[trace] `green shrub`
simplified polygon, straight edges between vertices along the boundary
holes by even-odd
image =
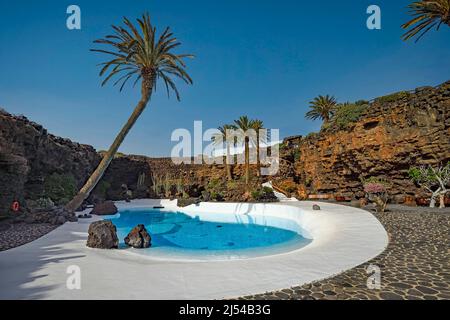
[[[263,193],[262,190],[255,190],[251,192],[251,195],[253,199],[258,200],[262,197]]]
[[[391,183],[385,179],[376,177],[371,176],[373,177],[365,178],[367,179],[362,178],[361,181],[364,184],[372,183],[373,184],[380,184],[385,186],[388,187],[392,184]]]
[[[312,185],[313,179],[310,177],[308,177],[305,181],[305,185],[306,187],[310,187]]]
[[[369,103],[369,101],[365,100],[359,100],[354,103],[357,105],[368,105]]]
[[[445,166],[441,164],[435,167],[430,165],[426,166],[424,165],[417,167],[411,167],[408,172],[409,176],[414,183],[418,185],[429,193],[431,193],[430,202],[430,207],[435,207],[436,201],[438,198],[440,203],[440,208],[445,208],[445,195],[450,191],[448,187],[450,180],[450,160]]]
[[[231,190],[236,188],[237,186],[238,188],[238,183],[236,181],[232,180],[231,181],[227,181],[227,189]]]
[[[213,191],[213,192],[210,193],[210,199],[214,201],[223,201],[223,197],[222,193]]]
[[[47,177],[44,182],[44,197],[49,198],[54,202],[58,203],[67,199],[72,199],[76,195],[77,191],[76,181],[74,177],[70,174],[60,174],[54,173]]]
[[[320,133],[314,132],[312,132],[308,134],[305,138],[306,139],[317,139],[315,138],[319,137]]]
[[[294,157],[294,161],[298,161],[300,159],[301,153],[299,149],[295,149],[293,153]]]
[[[251,194],[252,198],[256,201],[268,200],[273,199],[273,200],[276,199],[276,198],[272,189],[273,188],[267,187],[263,187],[252,191]]]
[[[400,100],[404,98],[408,98],[410,95],[410,93],[406,91],[402,91],[400,92],[399,92],[384,96],[376,98],[375,101],[376,102],[381,103],[379,104],[394,102]]]
[[[336,127],[341,130],[347,128],[351,124],[357,122],[361,117],[368,107],[368,104],[352,103],[347,103],[342,104],[337,107],[336,112],[332,119],[332,125]]]
[[[164,180],[163,179],[163,184],[164,192],[166,193],[166,197],[171,191],[172,184],[171,181],[169,174],[166,174]]]
[[[332,128],[332,123],[330,122],[326,122],[328,123],[323,123],[321,127],[321,131],[325,131],[331,128]]]
[[[181,179],[177,179],[175,180],[176,192],[179,193],[184,193],[183,186],[183,180]]]
[[[286,149],[287,147],[288,146],[284,143],[280,143],[282,144],[278,144],[279,150],[282,151]]]
[[[205,188],[208,190],[213,190],[219,187],[220,185],[220,180],[218,179],[211,179],[208,183],[207,187]]]

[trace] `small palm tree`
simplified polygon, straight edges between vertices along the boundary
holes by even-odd
[[[248,117],[246,116],[241,116],[239,119],[234,121],[237,127],[241,130],[241,135],[242,133],[244,141],[245,171],[245,182],[248,186],[249,182],[249,178],[250,164],[249,156],[250,138],[248,135],[248,130],[252,129],[252,124]]]
[[[228,134],[229,130],[233,130],[237,129],[236,126],[232,125],[225,125],[223,126],[218,128],[219,132],[221,132],[214,136],[213,135],[212,140],[217,143],[221,143],[225,142],[226,146],[226,155],[224,156],[225,160],[225,165],[227,178],[230,182],[233,179],[231,169],[231,164],[229,163],[230,153],[230,143]]]
[[[330,120],[334,113],[337,103],[336,99],[332,96],[327,95],[325,96],[319,95],[318,97],[314,98],[314,100],[310,102],[310,106],[309,106],[311,110],[307,112],[305,117],[312,120],[321,119],[324,121],[324,124],[327,124]]]
[[[256,119],[251,121],[251,126],[256,132],[256,139],[255,143],[256,147],[257,165],[257,176],[261,176],[260,167],[261,169],[260,156],[260,144],[261,142],[265,143],[267,140],[267,135],[260,135],[260,130],[264,129],[264,125],[263,121]]]
[[[101,49],[92,49],[92,51],[104,53],[113,57],[110,61],[104,62],[99,76],[106,76],[102,82],[102,86],[115,76],[119,76],[114,85],[120,84],[120,91],[129,80],[135,78],[133,86],[141,81],[141,98],[130,117],[120,132],[96,169],[79,192],[68,204],[65,208],[74,212],[88,196],[100,180],[126,136],[144,110],[157,84],[157,80],[162,79],[169,95],[171,90],[175,91],[176,97],[180,101],[180,96],[172,77],[178,77],[188,84],[192,84],[192,80],[185,70],[185,64],[183,59],[194,57],[188,54],[176,54],[172,51],[180,45],[180,44],[168,27],[157,37],[156,28],[152,25],[148,14],[144,14],[141,19],[137,19],[138,28],[126,18],[122,19],[125,26],[112,26],[114,33],[94,42],[95,43],[107,45],[111,47],[110,51]]]
[[[402,37],[405,41],[417,36],[416,42],[422,38],[426,33],[434,27],[438,30],[442,24],[446,24],[450,27],[450,0],[424,0],[420,1],[416,1],[408,5],[410,16],[411,14],[414,18],[401,26],[404,30],[413,27],[405,33]]]

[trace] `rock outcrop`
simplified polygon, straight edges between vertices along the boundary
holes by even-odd
[[[392,101],[385,102],[381,99],[372,102],[359,120],[344,130],[324,130],[320,133],[303,138],[297,138],[287,141],[297,154],[296,159],[287,156],[283,159],[287,164],[280,174],[284,179],[292,178],[310,194],[319,194],[343,197],[347,199],[364,197],[361,179],[376,177],[392,182],[390,189],[394,202],[409,201],[411,196],[420,195],[423,191],[408,178],[409,167],[417,165],[436,165],[450,160],[450,81],[435,88],[431,87],[420,88],[408,94],[401,95]]]
[[[14,116],[0,109],[0,211],[7,211],[12,201],[19,200],[23,207],[26,198],[36,200],[44,196],[44,181],[54,173],[64,174],[69,172],[75,180],[78,187],[82,185],[99,162],[100,158],[93,147],[76,143],[69,140],[57,137],[50,134],[40,125],[33,122],[22,116]]]
[[[139,249],[142,248],[149,248],[151,245],[151,237],[150,235],[143,224],[139,224],[131,230],[131,232],[126,236],[124,240],[127,245],[131,247]]]
[[[114,249],[118,248],[119,241],[117,235],[117,231],[115,225],[110,221],[103,220],[105,221],[98,221],[93,223],[89,225],[88,235],[87,246],[92,248],[107,249]]]
[[[53,207],[55,208],[48,209],[32,210],[23,220],[28,223],[49,223],[55,225],[61,225],[67,222],[76,222],[78,219],[74,213],[67,211],[62,207]]]
[[[26,209],[26,200],[38,200],[46,197],[45,183],[52,175],[57,174],[73,177],[76,190],[82,186],[101,160],[101,155],[91,146],[81,144],[49,134],[45,128],[38,124],[29,120],[25,117],[12,115],[1,109],[0,111],[0,213],[8,212],[12,202],[16,200],[20,202],[21,206]],[[121,185],[125,183],[131,191],[134,198],[138,197],[147,198],[151,183],[149,163],[138,158],[129,157],[119,158],[113,160],[105,175],[89,197],[88,202],[93,203],[104,200],[122,200],[126,198],[122,192]]]
[[[406,172],[412,165],[444,163],[450,159],[450,81],[436,87],[424,87],[407,94],[394,95],[387,99],[375,99],[363,113],[358,121],[351,123],[344,129],[328,128],[319,133],[303,137],[298,136],[286,139],[281,155],[279,175],[269,178],[286,186],[286,182],[297,184],[297,194],[303,198],[312,197],[316,199],[331,197],[345,200],[362,198],[364,194],[361,179],[376,177],[393,182],[389,192],[394,196],[394,202],[414,202],[415,197],[424,196],[421,189],[412,183]],[[26,199],[36,200],[44,196],[44,184],[52,174],[69,174],[74,177],[77,187],[81,187],[100,161],[101,156],[92,147],[56,137],[48,133],[46,129],[22,116],[14,116],[0,110],[0,210],[8,211],[12,201],[19,200],[23,208]],[[123,200],[127,198],[199,198],[207,191],[215,196],[207,185],[224,179],[224,165],[214,165],[174,164],[169,157],[157,159],[140,156],[120,156],[113,160],[102,179],[88,199],[91,204],[107,200]],[[235,191],[218,194],[226,200],[246,201],[244,194],[238,187]],[[233,166],[233,174],[238,177],[243,175],[244,169],[242,165]]]
[[[126,190],[130,190],[131,198],[148,198],[151,185],[151,171],[150,164],[141,157],[130,156],[116,157],[111,163],[98,186],[94,189],[93,194],[90,200],[94,200],[97,198],[103,200],[111,200],[116,201],[127,199]],[[103,190],[101,190],[106,184],[107,188]],[[126,185],[126,189],[122,187]]]

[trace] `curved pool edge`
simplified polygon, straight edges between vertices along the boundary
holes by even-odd
[[[206,218],[203,214],[217,213],[221,214],[263,216],[275,216],[296,221],[303,230],[307,231],[307,234],[301,234],[312,241],[310,243],[297,249],[254,257],[232,259],[220,258],[191,258],[172,256],[165,256],[153,257],[139,253],[139,250],[120,250],[133,255],[140,256],[148,260],[169,261],[196,262],[215,261],[222,262],[226,261],[259,259],[293,254],[297,254],[302,251],[317,248],[328,249],[341,252],[345,249],[352,253],[353,260],[365,260],[360,263],[365,262],[375,257],[384,251],[388,243],[388,235],[379,221],[369,212],[361,209],[340,205],[321,202],[294,202],[290,201],[274,203],[240,203],[204,202],[184,207],[177,207],[177,200],[137,200],[133,203],[117,202],[118,210],[152,208],[157,201],[157,205],[164,205],[163,211],[184,213],[194,217]],[[320,203],[321,211],[316,211],[311,208],[315,203]],[[356,217],[354,213],[360,213]]]
[[[302,227],[311,232],[312,240],[308,245],[297,250],[254,258],[230,260],[214,260],[210,261],[191,259],[183,261],[175,259],[171,262],[189,263],[191,268],[194,262],[205,265],[222,264],[227,266],[227,271],[237,275],[233,278],[228,278],[229,282],[245,283],[245,290],[233,295],[225,295],[218,298],[228,298],[279,290],[317,281],[331,277],[362,264],[376,257],[386,249],[388,244],[388,234],[377,218],[368,211],[348,206],[323,202],[301,201],[288,201],[275,203],[223,203],[211,202],[179,208],[174,201],[167,204],[165,210],[170,211],[175,210],[196,215],[202,212],[212,212],[236,214],[260,214],[277,212],[290,216],[300,214]],[[312,209],[314,204],[319,204],[322,210],[316,211]],[[154,260],[150,257],[144,258],[141,254],[136,253],[140,258]],[[145,207],[145,201],[137,205],[141,208]],[[261,274],[258,278],[250,275]],[[158,262],[165,259],[153,259]],[[240,264],[244,266],[237,268]]]

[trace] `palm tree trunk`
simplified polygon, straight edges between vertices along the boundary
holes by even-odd
[[[117,136],[107,152],[94,172],[89,178],[85,184],[78,193],[66,206],[66,210],[73,212],[78,209],[83,202],[89,195],[90,193],[95,187],[102,177],[104,173],[113,159],[118,149],[128,133],[144,110],[149,100],[150,100],[154,79],[151,79],[150,85],[143,82],[141,91],[142,95],[140,100],[130,117]]]
[[[237,143],[235,139],[233,142],[233,148],[234,154],[232,156],[234,166],[235,165],[239,164],[238,163],[238,153],[236,151]]]
[[[247,186],[249,183],[249,139],[247,136],[245,139],[245,182]]]
[[[257,176],[259,177],[261,176],[260,167],[261,167],[260,160],[260,143],[259,138],[260,138],[259,134],[259,130],[257,130],[256,135],[256,147],[257,165]]]
[[[230,162],[229,164],[230,152],[230,148],[228,143],[227,142],[226,151],[226,156],[225,160],[227,176],[228,181],[230,181],[232,180],[231,167]]]

